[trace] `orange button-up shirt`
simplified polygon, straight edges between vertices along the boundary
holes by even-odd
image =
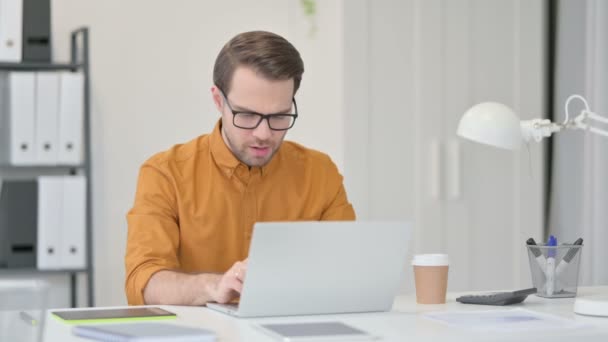
[[[126,295],[130,305],[144,305],[143,291],[151,275],[161,270],[176,270],[184,272],[209,272],[224,273],[234,262],[247,258],[254,222],[273,221],[319,220],[355,220],[355,215],[352,205],[348,202],[341,174],[327,155],[288,141],[284,142],[266,166],[250,168],[239,161],[223,142],[219,122],[211,134],[201,136],[185,144],[175,146],[169,150],[155,155],[143,164],[140,171],[134,206],[127,215],[128,229],[126,257]]]

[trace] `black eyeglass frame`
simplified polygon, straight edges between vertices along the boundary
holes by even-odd
[[[266,120],[269,128],[275,131],[285,131],[291,129],[294,125],[298,116],[298,110],[297,105],[295,97],[291,99],[295,110],[295,114],[287,114],[283,113],[273,114],[263,114],[255,112],[247,111],[235,111],[230,104],[223,90],[218,88],[220,91],[228,107],[233,115],[233,125],[238,128],[251,130],[255,129],[260,125],[263,120]],[[243,127],[236,124],[236,115],[243,114],[254,115],[259,117],[257,124],[253,127]],[[278,129],[271,126],[270,119],[274,117],[289,117],[294,118],[290,126],[286,128],[282,128]]]

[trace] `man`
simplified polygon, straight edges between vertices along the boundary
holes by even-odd
[[[355,213],[347,198],[340,173],[328,156],[292,142],[283,142],[286,133],[294,124],[299,115],[294,97],[299,87],[304,67],[298,51],[285,39],[273,33],[256,31],[239,34],[225,45],[216,59],[211,94],[221,118],[212,132],[153,156],[141,166],[134,206],[127,215],[128,233],[126,256],[126,294],[130,305],[153,304],[201,305],[211,301],[225,303],[237,298],[241,292],[246,273],[246,260],[254,222],[266,221],[325,220],[355,220]]]

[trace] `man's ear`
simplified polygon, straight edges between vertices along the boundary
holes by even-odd
[[[214,86],[211,87],[211,92],[213,101],[216,107],[216,108],[220,114],[223,113],[224,99],[222,94],[218,87],[214,85]]]

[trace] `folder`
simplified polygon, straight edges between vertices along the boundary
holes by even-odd
[[[86,178],[83,176],[67,176],[63,178],[63,200],[61,213],[62,213],[61,239],[60,264],[62,269],[84,269],[86,265]]]
[[[78,175],[79,176],[38,176],[38,210],[37,225],[38,229],[37,252],[37,269],[85,269],[86,263],[86,177]]]
[[[37,72],[36,77],[35,126],[35,139],[36,161],[38,165],[56,165],[58,161],[58,123],[59,101],[59,75],[54,72]]]
[[[0,0],[0,62],[21,62],[22,58],[22,42],[23,0]]]
[[[38,178],[38,194],[37,237],[37,265],[38,269],[61,269],[61,264],[60,255],[62,234],[61,230],[62,222],[63,192],[63,177],[57,176],[42,176]]]
[[[13,165],[32,165],[36,163],[35,156],[34,140],[35,110],[34,102],[35,96],[35,72],[4,72],[0,74],[0,101],[2,121],[2,135],[0,137],[2,148],[2,159]]]
[[[37,235],[36,209],[37,186],[36,181],[28,180],[0,180],[0,267],[21,267],[30,268],[36,266],[36,251]]]
[[[23,38],[22,61],[27,62],[38,62],[51,63],[51,7],[50,0],[23,0],[23,17],[22,24],[23,28],[22,33]]]
[[[83,161],[83,138],[84,118],[83,114],[84,108],[84,78],[82,72],[62,72],[60,76],[59,124],[59,164],[64,165],[80,165]]]

